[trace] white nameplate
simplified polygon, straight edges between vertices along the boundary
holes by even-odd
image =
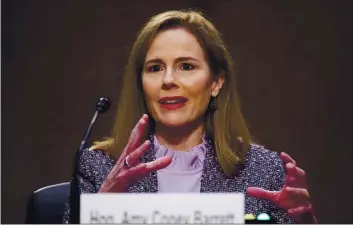
[[[82,194],[80,206],[80,223],[127,223],[142,224],[165,223],[180,224],[193,224],[197,223],[202,224],[220,223],[225,224],[244,223],[244,194],[240,193],[223,193],[215,194],[201,193],[173,194],[162,193],[154,194],[132,194],[104,193],[100,194]]]

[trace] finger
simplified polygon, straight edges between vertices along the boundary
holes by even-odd
[[[300,215],[307,213],[311,213],[312,211],[312,209],[311,204],[306,204],[308,205],[305,205],[294,208],[288,210],[288,214],[291,216],[295,216]]]
[[[148,173],[165,168],[166,167],[172,162],[172,158],[169,156],[164,156],[154,161],[147,163],[146,164],[146,169],[147,173]]]
[[[285,167],[288,175],[289,175],[293,177],[301,179],[305,179],[306,175],[305,171],[299,167],[292,163],[287,163]]]
[[[140,157],[149,149],[150,144],[151,144],[149,140],[147,140],[134,151],[126,157],[127,162],[128,160],[129,165],[134,166],[138,164],[139,162]]]
[[[249,195],[256,198],[261,199],[267,200],[274,201],[275,198],[278,193],[277,191],[271,191],[265,190],[261,188],[254,187],[251,187],[247,188],[247,190],[248,195]]]
[[[290,163],[296,164],[296,161],[292,158],[286,153],[285,152],[281,152],[280,156],[281,158],[285,163],[285,164]]]
[[[310,204],[302,206],[301,206],[294,208],[288,210],[288,215],[292,217],[297,223],[305,223],[309,224],[313,223],[317,223],[316,217],[315,217],[313,212],[312,205]]]
[[[288,163],[285,165],[286,173],[286,184],[290,186],[295,187],[307,188],[306,179],[306,174],[304,170],[296,166],[296,165],[292,163]]]
[[[134,167],[128,170],[123,173],[120,179],[126,181],[129,183],[137,181],[148,174],[157,170],[164,168],[170,164],[172,160],[172,158],[168,156],[166,156],[158,159],[154,161],[147,163],[141,163]]]
[[[302,185],[302,183],[299,183],[297,179],[294,177],[287,175],[286,176],[285,186],[295,187],[299,188],[303,188]]]
[[[297,187],[296,181],[298,180],[294,179],[296,178],[288,175],[286,175],[286,182],[285,186],[296,187]]]
[[[145,113],[137,123],[131,133],[129,139],[127,146],[124,151],[124,158],[129,154],[136,149],[141,141],[142,136],[147,125],[148,119],[148,117]]]
[[[121,184],[123,184],[127,185],[137,181],[147,174],[148,173],[144,173],[146,165],[147,164],[141,163],[136,166],[122,172],[120,177],[118,177],[118,181],[119,180]]]
[[[137,123],[131,133],[129,139],[129,144],[131,148],[136,149],[138,146],[140,140],[145,128],[147,125],[148,116],[145,114],[144,114]]]
[[[310,198],[310,196],[308,192],[305,188],[297,188],[288,186],[284,188],[284,190],[290,197],[296,204],[305,204]]]

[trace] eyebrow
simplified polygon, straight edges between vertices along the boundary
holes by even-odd
[[[175,63],[181,62],[184,61],[197,61],[198,63],[198,60],[192,57],[179,57],[175,59],[174,62]],[[147,63],[144,64],[157,63],[163,63],[163,60],[159,58],[154,58],[156,59],[152,59],[145,62]]]

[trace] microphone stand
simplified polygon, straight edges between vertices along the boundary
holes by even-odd
[[[83,152],[86,147],[86,143],[91,133],[94,124],[99,114],[104,112],[108,110],[110,103],[109,99],[105,97],[101,97],[96,104],[96,110],[92,119],[85,133],[83,140],[82,140],[78,150],[75,155],[74,160],[73,170],[71,183],[70,186],[70,199],[69,197],[70,205],[70,219],[69,223],[79,224],[80,222],[80,196],[79,181],[78,177],[79,173],[79,165],[81,156]]]

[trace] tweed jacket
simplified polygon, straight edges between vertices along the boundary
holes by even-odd
[[[284,210],[278,207],[272,202],[265,200],[257,199],[247,195],[246,190],[249,187],[258,187],[273,191],[281,190],[285,182],[285,172],[283,163],[278,153],[270,151],[261,146],[252,144],[245,158],[245,163],[237,172],[235,176],[229,176],[223,172],[217,159],[215,151],[210,141],[209,141],[204,163],[201,181],[200,193],[235,192],[245,193],[245,213],[250,213],[254,215],[265,212],[268,213],[275,222],[285,224],[294,223],[291,217],[288,216]],[[78,176],[80,193],[97,193],[101,185],[116,162],[106,151],[85,149],[80,159]],[[149,174],[136,183],[129,187],[129,193],[143,193],[158,192],[157,171]],[[141,162],[149,162],[155,160],[153,145],[140,159]],[[63,223],[70,223],[70,202],[69,199],[65,205]]]

